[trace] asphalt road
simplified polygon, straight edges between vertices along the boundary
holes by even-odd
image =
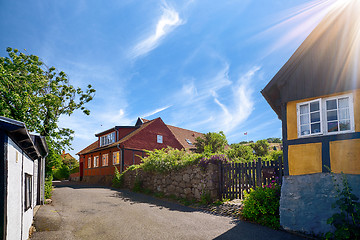
[[[153,197],[124,190],[119,190],[98,186],[83,185],[71,182],[56,182],[53,194],[53,204],[42,206],[36,215],[35,224],[38,231],[33,234],[32,240],[52,239],[80,239],[89,240],[94,239],[98,240],[103,239],[245,239],[269,239],[295,240],[304,238],[281,231],[277,231],[255,224],[235,220],[231,218],[209,214],[196,209],[157,199]]]

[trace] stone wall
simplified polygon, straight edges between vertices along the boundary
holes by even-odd
[[[154,192],[160,192],[166,195],[173,195],[177,197],[191,199],[201,199],[201,194],[209,193],[213,200],[217,199],[219,195],[219,167],[213,164],[209,164],[204,171],[198,165],[188,166],[185,168],[165,174],[145,172],[141,169],[139,169],[132,171],[127,171],[124,175],[124,187],[131,189],[133,188],[136,180],[136,177],[142,184],[142,188],[149,189]]]
[[[312,174],[296,176],[284,176],[281,192],[280,207],[280,223],[283,228],[287,230],[296,231],[312,234],[319,234],[328,232],[329,230],[333,230],[331,226],[327,224],[327,219],[331,217],[336,212],[340,211],[336,209],[332,209],[331,205],[335,202],[337,193],[335,189],[333,180],[329,173],[319,173],[315,174]],[[352,188],[355,195],[360,196],[360,175],[346,175],[348,179],[349,184]],[[342,186],[341,174],[333,174],[338,183]]]

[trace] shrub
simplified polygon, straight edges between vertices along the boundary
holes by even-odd
[[[139,166],[145,171],[151,171],[163,173],[168,172],[172,170],[176,170],[195,163],[197,162],[201,155],[193,153],[188,153],[184,150],[173,149],[169,147],[164,149],[151,151],[147,151],[148,156],[143,158],[142,159],[142,164]]]
[[[338,194],[337,196],[338,200],[332,205],[332,208],[339,208],[340,213],[336,213],[328,219],[327,223],[332,225],[336,228],[335,233],[329,232],[325,235],[326,239],[360,239],[360,203],[358,197],[352,193],[352,189],[349,185],[346,177],[343,173],[342,178],[342,186],[343,184],[341,191],[339,184],[335,184],[335,188]],[[332,176],[334,182],[337,180]]]
[[[225,163],[229,163],[230,161],[226,155],[222,154],[217,154],[210,156],[206,156],[201,159],[198,164],[199,164],[200,167],[204,169],[206,168],[208,164],[212,163],[213,164]]]
[[[45,199],[50,199],[52,195],[52,189],[53,191],[52,184],[53,177],[51,174],[49,177],[45,178],[45,190],[44,188],[45,194]]]
[[[120,174],[117,168],[118,167],[113,167],[115,168],[114,175],[112,182],[112,186],[116,188],[121,188],[123,185],[123,174]]]
[[[256,160],[256,156],[253,154],[253,150],[250,146],[239,144],[232,144],[230,148],[226,151],[226,153],[229,158],[235,162],[251,162],[255,160]]]
[[[53,175],[54,179],[59,180],[64,179],[68,179],[70,174],[70,171],[68,166],[63,164],[60,168],[55,170]]]
[[[280,227],[279,205],[280,199],[280,186],[273,183],[268,186],[262,187],[258,187],[255,189],[251,189],[249,193],[245,192],[244,193],[243,207],[241,211],[241,215],[246,219],[257,222],[258,223],[276,229]]]

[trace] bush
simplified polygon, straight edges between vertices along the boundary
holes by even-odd
[[[201,168],[204,169],[206,168],[208,164],[212,163],[213,164],[225,163],[229,163],[230,161],[226,155],[222,154],[215,154],[215,155],[203,157],[198,163]]]
[[[277,229],[280,227],[279,205],[280,199],[280,186],[273,183],[268,186],[262,187],[258,187],[254,190],[255,189],[251,189],[249,193],[245,192],[244,193],[243,207],[241,211],[241,214],[244,218],[272,228]]]
[[[118,167],[115,167],[114,176],[112,182],[112,186],[116,188],[121,188],[123,185],[123,174],[120,174],[117,168]]]
[[[336,213],[328,219],[327,223],[335,227],[335,231],[326,233],[326,239],[360,239],[360,202],[358,197],[352,193],[352,189],[349,184],[346,175],[342,174],[342,187],[339,186],[339,184],[335,183],[335,188],[338,194],[337,196],[337,200],[332,206],[332,208],[338,208],[340,211],[340,213]],[[334,182],[336,181],[333,175],[332,177]]]
[[[147,151],[148,156],[143,158],[142,159],[142,164],[139,166],[145,171],[151,171],[163,173],[168,172],[172,170],[176,170],[184,167],[190,165],[197,163],[201,155],[193,153],[188,153],[184,150],[173,149],[169,147],[164,149],[151,151]]]
[[[62,165],[60,168],[55,170],[53,176],[55,180],[68,179],[70,174],[70,171],[68,166],[66,165]]]
[[[50,199],[52,195],[52,189],[53,191],[52,184],[53,177],[51,174],[49,177],[45,178],[45,190],[44,188],[45,194],[45,199]]]
[[[242,163],[247,162],[251,162],[257,159],[255,155],[253,154],[253,150],[250,146],[239,144],[232,144],[230,148],[226,151],[226,153],[229,158],[230,159],[235,162],[240,162]]]

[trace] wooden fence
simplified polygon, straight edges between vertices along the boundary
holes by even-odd
[[[279,159],[275,161],[261,161],[260,157],[257,162],[241,163],[235,163],[223,164],[221,165],[220,182],[220,190],[221,198],[232,199],[238,198],[242,199],[244,195],[244,191],[250,192],[248,191],[252,188],[254,188],[257,186],[266,186],[273,183],[272,180],[278,184],[282,184],[281,183],[283,172],[282,160],[280,156]]]

